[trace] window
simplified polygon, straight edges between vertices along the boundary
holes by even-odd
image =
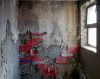
[[[87,29],[88,33],[87,38],[87,43],[89,46],[96,47],[96,44],[97,40],[96,42],[97,38],[97,34],[96,31],[97,33],[96,22],[97,21],[96,14],[96,5],[92,5],[88,7],[87,10]]]

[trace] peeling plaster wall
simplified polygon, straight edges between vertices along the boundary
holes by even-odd
[[[78,13],[77,8],[77,2],[71,1],[73,2],[69,1],[32,1],[34,2],[28,1],[20,1],[19,4],[19,29],[21,33],[23,33],[27,31],[27,30],[31,30],[31,32],[47,32],[47,34],[44,38],[45,42],[44,40],[44,45],[47,45],[48,46],[52,44],[53,46],[55,43],[56,38],[57,40],[57,45],[61,45],[63,44],[64,46],[69,45],[69,46],[76,45],[77,43],[77,26],[78,28],[77,17]],[[62,41],[63,39],[63,43]]]
[[[0,79],[18,79],[18,51],[16,45],[18,44],[16,43],[18,39],[18,36],[17,23],[18,25],[17,20],[17,12],[18,14],[17,10],[18,12],[16,5],[17,4],[16,0],[0,0],[1,1],[0,4]],[[11,31],[11,36],[9,35],[10,33]],[[7,30],[8,29],[10,30]]]
[[[78,42],[77,37],[78,19],[78,11],[77,2],[71,1],[32,1],[20,1],[19,4],[19,23],[18,28],[20,32],[20,33],[24,33],[28,30],[29,30],[34,33],[35,32],[47,32],[47,35],[45,36],[43,36],[43,48],[41,48],[39,55],[40,56],[49,56],[51,59],[56,57],[61,54],[62,50],[63,52],[64,46],[62,49],[58,46],[61,45],[66,46],[68,45],[70,47],[76,46]],[[70,72],[70,69],[73,67],[68,65],[70,64],[68,64],[64,65],[58,66],[58,72],[59,72],[57,77],[60,78],[66,71]],[[65,47],[64,53],[67,52]],[[52,46],[54,45],[59,45],[57,46]]]

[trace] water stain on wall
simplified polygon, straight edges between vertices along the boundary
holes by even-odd
[[[30,2],[23,1],[18,2],[20,3],[19,12],[19,27],[18,27],[21,33],[26,32],[28,30],[30,30],[32,32],[47,32],[47,36],[44,37],[45,41],[45,45],[50,45],[55,43],[55,40],[59,41],[58,42],[58,44],[61,44],[61,41],[64,41],[65,47],[68,43],[70,45],[77,44],[77,26],[78,28],[77,22],[77,18],[76,20],[77,14],[77,4],[76,2],[66,1],[31,1],[33,2],[29,1]]]

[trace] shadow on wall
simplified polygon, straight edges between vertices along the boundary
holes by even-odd
[[[39,32],[39,25],[38,21],[39,17],[38,19],[38,14],[36,13],[35,8],[36,4],[32,4],[34,3],[30,1],[19,1],[19,28],[17,28],[21,31],[19,32],[23,32],[22,33],[27,31],[28,30],[32,31],[33,32]]]

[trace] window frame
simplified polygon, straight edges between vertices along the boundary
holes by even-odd
[[[86,22],[87,34],[87,46],[89,46],[94,48],[98,47],[96,45],[96,47],[88,43],[88,37],[89,33],[88,35],[88,29],[91,28],[96,28],[97,30],[97,25],[96,27],[97,22],[92,24],[87,24],[87,22],[88,16],[87,18],[88,14],[88,9],[93,6],[96,5],[96,2],[95,2],[91,4],[86,8]],[[97,14],[96,15],[97,17]],[[96,34],[97,36],[97,33]],[[96,41],[96,43],[97,43],[97,42]]]

